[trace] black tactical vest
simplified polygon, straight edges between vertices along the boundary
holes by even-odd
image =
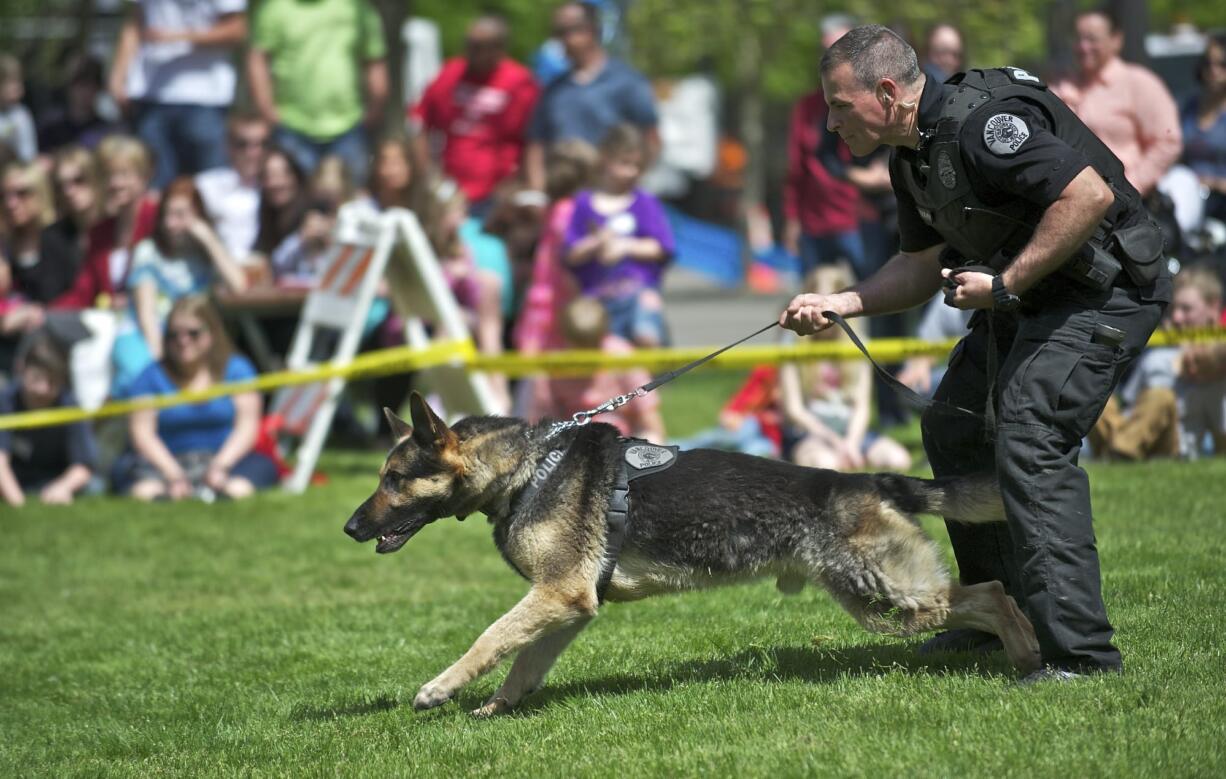
[[[1033,212],[1035,206],[1019,198],[1008,198],[997,204],[986,203],[973,191],[960,148],[960,133],[965,122],[978,111],[999,110],[999,100],[1017,97],[1039,106],[1047,115],[1051,132],[1073,148],[1079,150],[1116,193],[1116,202],[1107,215],[1112,224],[1121,224],[1124,218],[1139,207],[1140,197],[1124,177],[1123,165],[1046,85],[1025,71],[1014,67],[985,70],[973,70],[951,77],[943,90],[941,115],[934,128],[922,138],[913,162],[900,160],[903,183],[914,199],[920,215],[966,262],[991,264],[999,270],[1027,243],[1038,221]],[[999,136],[1005,143],[1011,127],[1001,126]]]

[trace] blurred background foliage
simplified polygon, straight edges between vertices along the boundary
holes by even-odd
[[[921,3],[892,0],[849,0],[834,3],[817,0],[620,0],[624,21],[622,29],[629,59],[651,76],[681,75],[704,67],[727,88],[744,87],[747,69],[759,73],[763,100],[790,100],[815,84],[816,61],[820,55],[819,20],[826,14],[846,11],[859,19],[886,23],[918,41],[930,25],[938,21],[951,22],[964,31],[970,65],[1020,64],[1042,71],[1054,38],[1071,35],[1069,25],[1060,23],[1074,8],[1092,5],[1068,0],[981,0],[972,4],[956,0],[931,0]],[[92,40],[114,29],[124,0],[0,0],[0,47],[19,52],[33,71],[64,44]],[[513,55],[525,60],[549,34],[552,3],[539,0],[372,0],[388,19],[403,19],[410,15],[433,19],[440,27],[444,52],[450,56],[461,51],[465,24],[484,9],[500,10],[511,20]],[[1203,29],[1226,25],[1226,8],[1220,0],[1155,0],[1137,5],[1148,10],[1148,29],[1163,32],[1177,22],[1190,22]],[[749,69],[740,59],[746,52],[757,62]]]
[[[759,202],[782,172],[783,155],[763,153],[784,143],[790,103],[817,84],[817,64],[821,54],[819,22],[824,15],[841,12],[890,26],[921,46],[927,29],[938,21],[952,23],[964,32],[969,66],[1020,65],[1048,78],[1071,64],[1072,24],[1076,10],[1103,4],[1076,0],[929,0],[923,3],[879,0],[603,0],[620,20],[613,48],[654,79],[702,72],[714,78],[722,89],[722,127],[744,143],[749,154],[745,193],[748,202]],[[26,62],[27,77],[53,83],[60,54],[83,47],[107,57],[128,0],[0,0],[0,49],[14,52]],[[387,25],[394,94],[401,94],[403,44],[397,32],[409,16],[431,19],[438,25],[444,56],[461,54],[466,24],[484,10],[498,10],[508,18],[512,32],[510,54],[527,62],[550,33],[553,0],[372,0]],[[1107,0],[1126,23],[1126,55],[1138,60],[1144,32],[1169,32],[1176,23],[1190,23],[1204,30],[1226,26],[1226,7],[1221,0]],[[388,112],[388,128],[401,124],[400,112]],[[246,100],[245,88],[240,87],[238,101]]]

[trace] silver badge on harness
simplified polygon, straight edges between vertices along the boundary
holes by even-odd
[[[957,175],[951,159],[947,151],[942,150],[937,156],[936,165],[937,173],[942,185],[951,190],[955,188],[957,184]]]
[[[1010,114],[998,114],[991,117],[987,122],[984,129],[984,142],[993,153],[999,156],[1013,155],[1029,137],[1030,133],[1027,125],[1020,117]]]
[[[663,447],[648,445],[636,445],[628,448],[625,453],[625,460],[632,467],[638,470],[644,470],[661,466],[670,462],[674,456],[673,452]]]

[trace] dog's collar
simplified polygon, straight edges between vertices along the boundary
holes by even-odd
[[[511,499],[508,509],[508,516],[513,516],[523,507],[528,504],[548,481],[563,459],[569,448],[569,444],[565,447],[552,449],[545,453],[533,467],[529,480],[521,490]]]

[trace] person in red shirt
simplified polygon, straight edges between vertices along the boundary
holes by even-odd
[[[841,259],[848,261],[860,276],[864,276],[864,249],[859,230],[858,211],[860,196],[856,187],[840,175],[852,161],[844,142],[826,129],[826,103],[822,92],[818,90],[802,98],[794,107],[788,145],[788,168],[784,189],[785,247],[801,259],[802,272],[806,275],[819,265],[832,264]]]
[[[539,92],[531,71],[505,55],[508,28],[504,19],[487,13],[475,20],[466,31],[465,56],[449,60],[411,112],[411,120],[418,130],[418,153],[424,162],[433,148],[440,148],[440,167],[446,175],[455,180],[470,202],[470,212],[479,218],[484,215],[496,185],[517,171],[525,143],[525,131]]]
[[[784,188],[784,246],[792,254],[800,258],[802,276],[807,276],[819,265],[833,264],[842,259],[850,263],[858,278],[864,278],[871,273],[860,231],[859,216],[861,201],[859,189],[849,178],[852,156],[845,142],[827,128],[827,105],[822,91],[818,89],[799,99],[792,110],[788,142],[788,165]],[[828,48],[855,24],[849,17],[837,13],[822,20],[823,47]]]
[[[97,155],[103,172],[106,217],[91,228],[86,241],[86,257],[71,287],[52,302],[51,309],[77,310],[100,306],[119,310],[126,307],[125,284],[130,265],[132,251],[136,244],[151,234],[156,221],[158,198],[147,191],[153,174],[153,162],[148,150],[142,142],[132,136],[114,135],[103,140],[98,147]]]

